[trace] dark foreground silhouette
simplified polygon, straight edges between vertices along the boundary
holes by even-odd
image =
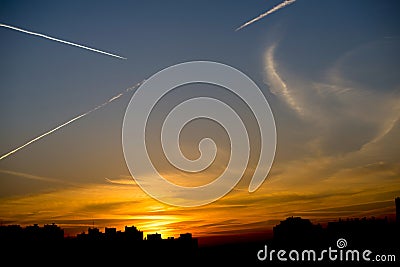
[[[256,241],[245,241],[198,247],[198,238],[193,238],[191,233],[180,234],[179,238],[162,239],[160,233],[150,234],[144,238],[143,233],[134,226],[126,226],[124,231],[118,231],[114,228],[106,228],[104,233],[97,228],[89,228],[87,233],[82,233],[74,237],[64,237],[64,230],[55,224],[40,226],[36,224],[31,226],[22,227],[18,225],[0,225],[0,248],[2,262],[8,262],[18,266],[23,264],[54,265],[66,264],[81,265],[127,264],[131,266],[153,265],[155,264],[189,266],[219,265],[224,266],[228,264],[248,266],[266,266],[321,265],[358,265],[397,266],[400,259],[400,199],[396,197],[396,222],[391,222],[386,218],[361,218],[341,220],[330,222],[324,227],[314,224],[310,220],[297,217],[288,217],[273,228],[273,238],[269,239],[261,237]]]
[[[134,266],[145,261],[148,265],[159,264],[194,266],[210,264],[214,266],[216,264],[245,264],[245,266],[277,265],[282,266],[291,266],[300,264],[317,265],[322,263],[330,265],[346,265],[350,264],[345,260],[347,250],[352,250],[347,254],[352,257],[351,264],[373,264],[362,259],[362,252],[369,249],[372,253],[370,258],[378,254],[387,255],[393,255],[395,258],[380,264],[395,266],[400,260],[400,246],[399,223],[390,223],[387,219],[365,218],[331,222],[324,228],[319,225],[312,224],[309,220],[298,217],[289,217],[273,228],[273,238],[255,242],[240,242],[198,247],[198,238],[193,238],[190,233],[181,234],[179,238],[162,239],[160,234],[152,234],[143,239],[143,233],[133,226],[126,226],[124,232],[118,231],[114,228],[106,228],[104,234],[98,228],[89,228],[87,233],[80,234],[75,237],[64,237],[64,230],[54,224],[41,226],[35,225],[23,228],[17,225],[0,226],[1,255],[3,260],[10,260],[14,265],[27,264],[57,265],[61,262],[68,264],[80,265],[85,264],[130,264]],[[321,250],[336,250],[337,259],[333,261],[325,254],[323,260],[318,260],[321,256]],[[279,250],[284,250],[286,261],[280,261],[277,255]],[[343,260],[339,259],[340,254],[339,239],[346,243],[342,248]],[[357,250],[360,255],[353,255],[353,250]],[[311,254],[310,250],[315,251],[315,255]]]
[[[107,263],[114,264],[119,262],[124,263],[136,263],[144,261],[148,263],[171,262],[187,262],[188,260],[195,259],[198,248],[197,238],[193,238],[190,233],[181,234],[179,238],[174,238],[162,239],[160,234],[150,234],[143,240],[143,232],[132,226],[126,226],[124,231],[118,231],[114,228],[106,228],[104,234],[97,228],[89,228],[87,233],[78,234],[76,237],[64,237],[64,230],[55,224],[47,225],[41,227],[36,224],[24,228],[17,225],[0,226],[0,238],[2,259],[8,259],[16,265],[28,263],[49,264],[56,264],[61,262],[75,264],[102,264]]]

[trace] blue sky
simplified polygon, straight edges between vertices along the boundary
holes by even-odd
[[[235,203],[250,203],[276,211],[276,204],[283,199],[288,201],[279,214],[243,211],[242,225],[260,223],[294,213],[307,214],[329,208],[334,198],[339,208],[348,206],[381,203],[379,214],[391,213],[393,207],[390,200],[400,192],[399,177],[400,173],[398,145],[400,106],[399,52],[400,36],[399,1],[334,1],[300,0],[238,31],[234,30],[247,21],[265,12],[281,1],[252,1],[84,1],[0,1],[0,22],[123,56],[128,60],[119,59],[0,27],[0,122],[0,154],[4,154],[36,136],[102,103],[129,87],[174,64],[195,60],[210,60],[230,65],[240,70],[254,80],[267,98],[274,114],[278,133],[277,154],[269,178],[250,200],[245,196],[232,194]],[[121,134],[122,120],[131,95],[127,95],[80,120],[0,161],[0,217],[7,221],[23,223],[58,218],[63,222],[73,220],[64,214],[57,214],[58,206],[47,208],[37,205],[37,201],[66,202],[72,199],[58,199],[62,194],[91,203],[88,199],[110,186],[105,179],[125,180],[129,175],[122,153]],[[220,218],[227,217],[212,205],[204,214],[217,214],[211,223],[232,229]],[[95,215],[91,205],[79,216],[79,223]],[[174,232],[177,221],[185,223],[184,219],[165,222],[165,231]],[[115,218],[115,209],[99,209],[103,218]],[[198,219],[195,212],[178,210],[174,213]],[[38,214],[45,211],[54,215],[24,218],[23,214]],[[300,207],[294,204],[302,194],[307,203]],[[349,215],[374,214],[366,208]],[[322,211],[315,218],[331,218],[332,214]],[[12,211],[18,203],[25,203],[25,209]],[[125,222],[129,216],[122,212],[118,218]],[[123,200],[110,197],[110,205]],[[69,206],[61,206],[71,213],[77,210]],[[138,216],[147,215],[149,211],[144,208]],[[140,191],[136,186],[133,195]]]

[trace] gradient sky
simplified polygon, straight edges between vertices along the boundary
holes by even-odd
[[[165,237],[191,231],[196,236],[226,235],[264,231],[289,216],[302,216],[318,223],[339,218],[394,215],[394,197],[400,196],[400,26],[400,3],[396,1],[336,1],[300,0],[238,31],[237,27],[282,2],[257,0],[253,1],[84,1],[0,1],[0,22],[123,56],[123,60],[0,27],[0,155],[4,154],[29,140],[102,103],[129,87],[174,64],[195,60],[210,60],[233,66],[250,77],[262,90],[274,114],[278,137],[275,161],[268,177],[259,190],[251,194],[247,192],[251,171],[251,166],[238,186],[221,200],[198,208],[178,208],[163,204],[145,194],[131,178],[123,156],[121,137],[123,117],[132,93],[85,117],[0,161],[0,218],[3,224],[58,223],[69,234],[77,234],[89,226],[122,228],[126,225],[134,225],[147,233],[160,232]],[[224,134],[216,125],[204,122],[193,126],[183,138],[183,150],[196,158],[196,140],[208,134],[220,141],[218,164],[193,178],[165,170],[171,179],[188,184],[208,181],[224,167],[227,145]],[[201,89],[213,93],[213,87],[202,88],[189,85],[184,94],[195,94]],[[182,97],[177,94],[164,101],[164,106],[172,105]]]

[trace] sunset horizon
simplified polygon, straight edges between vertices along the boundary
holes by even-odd
[[[73,237],[95,227],[104,233],[106,227],[124,232],[125,226],[135,226],[146,235],[158,233],[165,239],[189,232],[202,245],[261,242],[273,236],[273,228],[288,218],[297,217],[323,227],[334,221],[371,218],[396,222],[396,198],[400,196],[400,10],[400,1],[351,0],[344,3],[332,0],[210,1],[120,1],[112,2],[84,1],[6,1],[0,1],[0,122],[0,225],[41,226],[53,223],[62,228],[66,237]],[[257,250],[250,252],[256,261]]]
[[[103,220],[99,219],[100,223],[99,224],[95,218],[91,222],[81,223],[83,224],[60,223],[50,220],[45,220],[42,222],[33,222],[29,224],[22,224],[22,225],[14,223],[6,224],[2,221],[0,226],[17,225],[24,228],[31,226],[43,227],[46,225],[54,225],[60,227],[64,233],[64,238],[76,238],[82,234],[88,234],[89,229],[97,229],[104,234],[106,229],[114,229],[118,232],[124,232],[127,227],[134,227],[143,233],[144,240],[149,235],[160,234],[162,239],[177,238],[182,234],[190,233],[195,238],[199,240],[199,247],[210,246],[238,243],[257,242],[269,240],[273,239],[273,228],[278,224],[286,219],[295,217],[308,220],[307,217],[298,215],[294,216],[289,214],[280,220],[277,220],[275,224],[266,224],[257,229],[245,229],[241,231],[230,231],[215,233],[209,233],[206,229],[201,232],[194,232],[187,228],[182,232],[174,232],[170,229],[163,231],[158,230],[155,228],[144,231],[128,221],[124,224],[120,223],[104,223]],[[323,228],[327,227],[328,223],[333,222],[361,220],[369,220],[382,219],[386,220],[390,223],[396,223],[396,210],[395,199],[393,199],[393,211],[377,215],[378,214],[365,214],[361,217],[353,216],[333,218],[322,218],[310,220],[314,225],[319,225]]]

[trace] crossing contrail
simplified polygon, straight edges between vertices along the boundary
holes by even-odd
[[[70,124],[75,121],[84,117],[97,110],[118,99],[126,93],[131,91],[135,89],[141,85],[145,80],[143,80],[135,85],[126,89],[126,90],[119,94],[111,98],[107,101],[100,105],[99,105],[88,111],[71,119],[64,123],[48,131],[18,147],[5,154],[0,157],[0,160],[2,160],[22,149],[27,146],[41,139],[46,136],[51,134],[60,129]]]
[[[285,1],[279,4],[266,12],[251,20],[245,23],[241,26],[236,29],[235,31],[236,31],[240,30],[249,25],[271,14],[272,13],[277,11],[282,8],[295,2],[297,0],[285,0]]]
[[[37,36],[62,43],[74,46],[92,51],[103,54],[107,55],[121,59],[128,59],[124,57],[123,57],[103,51],[92,48],[82,45],[63,40],[59,39],[49,36],[40,33],[32,32],[27,30],[12,26],[4,24],[0,24],[0,27],[3,27],[22,32],[28,34],[32,35]]]

